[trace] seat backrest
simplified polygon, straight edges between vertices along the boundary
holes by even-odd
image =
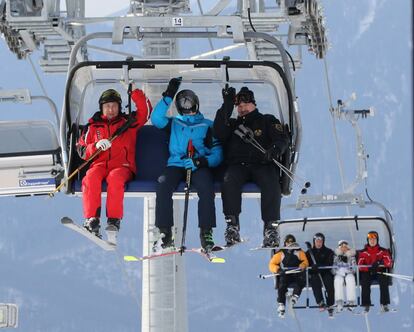
[[[169,139],[167,133],[163,130],[161,130],[152,125],[145,125],[137,132],[136,151],[136,160],[137,172],[135,180],[140,181],[156,181],[166,166],[169,155],[168,145]]]

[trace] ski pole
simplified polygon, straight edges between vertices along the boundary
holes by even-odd
[[[75,176],[97,156],[103,151],[103,150],[99,148],[98,150],[93,153],[90,157],[71,173],[65,180],[61,182],[61,184],[48,194],[50,198],[51,197],[54,197],[55,193],[57,192]],[[134,118],[133,117],[129,117],[126,123],[115,131],[115,133],[109,138],[108,139],[111,143],[115,139],[129,128],[133,122]]]
[[[257,277],[260,279],[264,279],[273,278],[280,275],[280,273],[274,273],[272,274],[263,275],[261,274]],[[303,272],[301,269],[295,269],[293,270],[289,270],[284,273],[286,274],[291,274]]]
[[[389,273],[385,272],[378,272],[376,273],[384,275],[398,279],[409,281],[413,281],[414,283],[414,276],[405,275]]]
[[[243,141],[252,145],[264,154],[266,153],[266,151],[254,137],[251,129],[246,127],[241,124],[238,129],[233,132],[240,137]],[[294,176],[298,178],[303,181],[298,175],[294,174],[286,167],[276,159],[272,158],[272,161],[288,176],[291,181],[301,188],[301,194],[306,194],[307,190],[311,185],[310,181],[305,181],[303,187],[293,178]]]
[[[313,264],[317,265],[316,260],[312,252],[312,247],[310,243],[311,242],[306,241],[305,243],[307,247],[313,263]],[[322,285],[325,291],[324,293],[325,297],[325,303],[327,303],[328,298],[327,293],[327,289],[325,285],[322,277],[319,271],[317,273],[321,282]]]
[[[184,212],[183,221],[182,237],[180,250],[180,254],[182,255],[186,248],[185,247],[185,239],[187,223],[188,210],[189,200],[190,188],[192,171],[190,167],[189,169],[186,170],[186,180],[184,192],[185,192]],[[187,156],[188,158],[192,158],[194,154],[194,149],[191,138],[188,143],[187,150]]]

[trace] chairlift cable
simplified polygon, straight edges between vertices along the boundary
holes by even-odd
[[[371,332],[371,329],[369,320],[368,313],[364,314],[365,318],[365,322],[367,330],[367,332]]]
[[[345,191],[344,176],[344,170],[339,145],[338,133],[337,132],[335,118],[333,112],[334,108],[333,107],[331,89],[327,61],[325,56],[323,60],[324,66],[324,70],[327,89],[328,96],[329,108],[331,114],[332,126],[333,133],[335,141],[336,156],[338,164],[338,168],[339,170],[342,189],[343,193]],[[346,205],[346,210],[348,215],[350,212],[348,205],[347,207]]]
[[[122,272],[123,277],[124,277],[130,292],[131,296],[138,306],[138,307],[140,311],[142,310],[141,305],[140,299],[138,298],[136,294],[138,293],[133,284],[130,277],[129,277],[124,264],[123,255],[121,255],[117,250],[115,253],[116,257],[116,261],[120,268]]]

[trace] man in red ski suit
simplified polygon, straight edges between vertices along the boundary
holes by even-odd
[[[138,131],[147,121],[152,110],[151,104],[142,91],[138,89],[132,91],[131,98],[134,102],[137,111],[127,115],[121,112],[122,97],[115,89],[110,89],[103,92],[99,100],[100,111],[95,113],[89,120],[77,144],[78,153],[82,159],[87,160],[99,149],[103,150],[92,162],[82,181],[83,207],[85,220],[84,227],[91,232],[99,236],[101,205],[101,182],[106,179],[107,187],[106,214],[108,218],[106,230],[119,231],[120,221],[123,216],[123,206],[124,190],[126,182],[132,179],[136,172],[135,155],[136,136]],[[132,123],[128,129],[111,141],[111,136],[128,121],[129,116],[133,117]]]
[[[393,264],[392,258],[388,250],[379,246],[379,237],[377,231],[370,231],[367,235],[367,243],[364,248],[359,254],[358,261],[358,266],[363,265],[359,268],[360,272],[360,281],[362,293],[362,306],[365,307],[364,312],[368,312],[371,304],[370,293],[371,293],[370,288],[373,279],[377,279],[380,287],[380,297],[381,311],[385,312],[389,311],[388,305],[390,304],[390,298],[388,284],[388,276],[378,273],[386,271],[386,268],[391,268]]]

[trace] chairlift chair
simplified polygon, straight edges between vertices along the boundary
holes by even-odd
[[[99,61],[78,63],[69,73],[65,94],[65,103],[62,115],[64,126],[61,126],[61,135],[65,154],[67,155],[66,173],[70,174],[81,164],[76,152],[75,145],[80,133],[80,128],[94,112],[98,110],[97,102],[102,91],[111,87],[121,92],[124,107],[128,99],[125,79],[133,81],[137,87],[143,89],[154,106],[172,77],[183,77],[181,89],[193,89],[200,98],[200,109],[204,116],[214,120],[215,113],[222,103],[221,90],[226,83],[238,89],[246,85],[255,92],[258,107],[262,112],[275,115],[289,131],[291,142],[294,142],[298,132],[298,125],[295,118],[293,95],[285,74],[281,67],[274,63],[266,61],[189,60],[188,60],[138,60],[134,61]],[[155,192],[157,178],[165,167],[168,156],[168,138],[159,130],[147,124],[138,134],[137,143],[137,165],[138,171],[135,179],[129,183],[126,192],[126,196],[144,196]],[[283,165],[290,170],[295,154],[296,146],[293,143],[283,157]],[[80,178],[68,183],[67,193],[81,194]],[[283,194],[288,195],[291,190],[291,179],[282,173]],[[249,183],[244,189],[246,195],[259,196],[258,187]],[[216,170],[218,182],[215,191],[220,192],[220,171]],[[178,190],[177,194],[182,193],[183,185]],[[171,114],[177,113],[172,105]],[[226,80],[225,70],[229,74]]]
[[[48,193],[57,187],[61,179],[63,170],[61,156],[61,150],[57,135],[57,125],[47,120],[14,120],[12,121],[0,121],[0,140],[5,143],[0,146],[0,196],[12,196],[43,195]],[[27,104],[31,104],[33,99],[46,100],[52,111],[56,117],[57,123],[59,122],[55,104],[49,98],[42,96],[31,96],[28,90],[23,89],[19,90],[0,90],[0,102],[15,102]]]
[[[301,213],[303,216],[290,219],[280,220],[279,227],[280,238],[282,239],[288,234],[293,234],[296,238],[298,244],[306,251],[307,249],[305,245],[306,240],[312,244],[314,234],[320,232],[325,235],[325,245],[334,250],[337,246],[339,240],[347,240],[351,247],[357,251],[362,249],[367,242],[366,238],[368,231],[376,231],[379,235],[379,245],[385,248],[389,249],[394,263],[396,259],[396,247],[391,218],[387,209],[381,204],[377,202],[369,200],[365,200],[362,195],[342,194],[336,195],[300,195],[296,204],[290,204],[283,207],[284,215],[292,213],[296,216]],[[317,308],[317,305],[310,305],[311,299],[311,288],[308,282],[305,288],[305,305],[294,307],[299,309],[306,308]],[[356,273],[357,290],[360,288],[359,281],[359,273]],[[343,215],[344,208],[348,208],[349,214]],[[373,287],[378,287],[378,285],[374,280]],[[392,285],[392,278],[389,278],[389,284]],[[313,208],[317,210],[311,212],[309,208]],[[391,274],[396,264],[389,271]],[[366,214],[367,209],[372,214]],[[360,304],[360,298],[358,295],[358,304]],[[382,213],[377,213],[379,209]]]

